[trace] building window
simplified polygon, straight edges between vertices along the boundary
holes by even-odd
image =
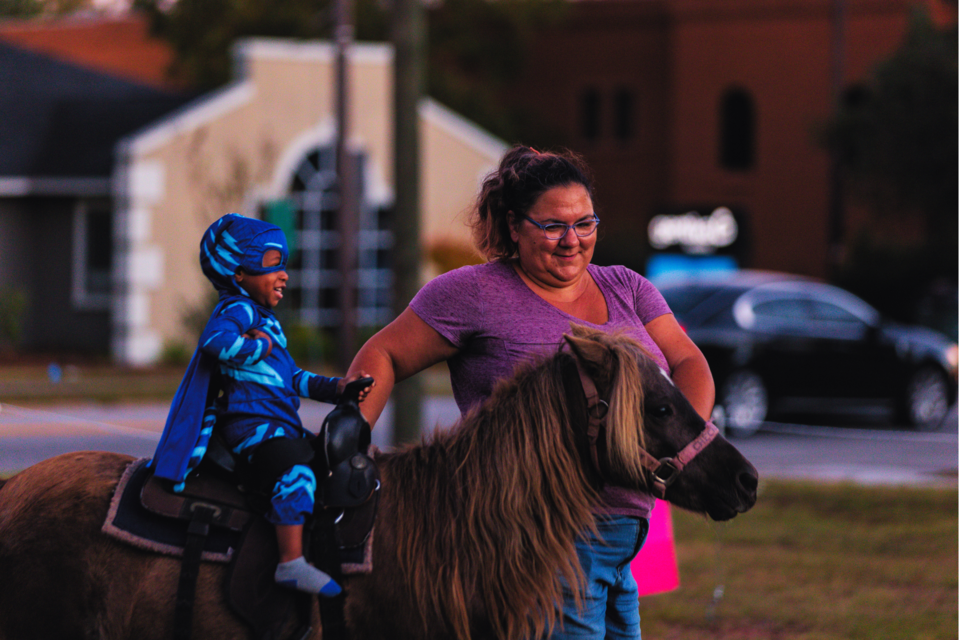
[[[598,89],[592,87],[584,89],[581,93],[579,108],[580,130],[581,136],[588,141],[596,141],[600,136],[601,97]]]
[[[72,297],[75,308],[86,310],[109,310],[112,287],[112,212],[109,202],[81,201],[75,209],[74,217]]]
[[[267,203],[264,208],[264,217],[284,229],[290,249],[287,270],[290,279],[287,290],[288,309],[294,313],[302,324],[313,327],[337,327],[342,320],[339,306],[341,277],[339,269],[340,239],[337,220],[339,206],[335,156],[333,148],[321,148],[308,153],[295,172],[290,185],[289,199]],[[387,263],[392,240],[385,211],[366,203],[366,199],[361,196],[358,242],[357,317],[359,326],[382,326],[392,319],[392,276]],[[361,158],[361,176],[364,163]]]
[[[614,94],[614,133],[618,141],[629,141],[634,135],[635,107],[634,92],[626,87],[619,87]]]
[[[731,88],[724,93],[720,105],[720,137],[719,162],[723,168],[733,171],[745,171],[753,168],[755,163],[755,141],[756,119],[754,102],[750,94],[742,88]]]

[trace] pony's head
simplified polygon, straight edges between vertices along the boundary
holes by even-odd
[[[575,325],[565,339],[580,367],[594,382],[601,397],[610,404],[605,428],[597,447],[598,471],[604,482],[618,486],[650,490],[652,471],[643,465],[644,451],[657,460],[674,457],[703,432],[706,424],[667,375],[639,344],[626,336],[606,333]],[[709,515],[714,520],[727,520],[750,509],[755,504],[758,479],[757,470],[726,440],[718,435],[689,462],[666,489],[665,499],[682,508]]]

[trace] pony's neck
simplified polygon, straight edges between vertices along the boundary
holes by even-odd
[[[393,490],[398,492],[398,549],[403,571],[426,581],[423,585],[414,580],[424,616],[437,620],[464,621],[479,600],[501,637],[541,636],[561,596],[560,575],[573,585],[581,580],[574,543],[581,531],[592,524],[598,496],[587,479],[574,441],[559,358],[570,357],[565,354],[524,370],[508,383],[499,385],[490,399],[456,425],[424,444],[394,456],[389,465]],[[423,535],[442,526],[442,535]]]

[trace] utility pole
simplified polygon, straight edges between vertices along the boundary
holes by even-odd
[[[359,183],[357,158],[348,149],[348,139],[350,130],[349,111],[349,101],[348,56],[354,32],[351,0],[336,0],[336,25],[335,30],[336,52],[336,115],[337,119],[336,164],[339,205],[337,228],[339,235],[340,310],[341,320],[338,334],[337,359],[340,370],[347,371],[355,353],[357,338],[356,287],[358,252]]]
[[[845,224],[843,183],[840,160],[836,151],[830,153],[830,170],[828,192],[828,240],[827,271],[828,277],[833,278],[838,274],[844,259]],[[846,25],[847,15],[847,0],[832,0],[831,29],[831,88],[832,108],[835,110],[841,107],[845,67]]]
[[[395,201],[392,223],[393,236],[394,316],[403,312],[419,288],[420,254],[420,158],[418,109],[424,86],[425,48],[425,14],[420,0],[395,0],[393,22],[394,68],[394,169]],[[394,408],[394,443],[411,442],[419,436],[421,421],[422,399],[422,382],[419,376],[414,376],[395,387],[393,392]]]

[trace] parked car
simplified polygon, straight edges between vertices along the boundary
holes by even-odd
[[[718,389],[715,422],[724,423],[730,434],[741,437],[754,433],[767,418],[778,414],[821,413],[878,407],[895,411],[897,419],[919,429],[932,428],[942,423],[957,395],[957,345],[945,336],[925,327],[900,325],[884,319],[872,306],[845,290],[803,277],[771,272],[739,271],[733,273],[658,280],[657,284],[680,323],[707,357]]]

